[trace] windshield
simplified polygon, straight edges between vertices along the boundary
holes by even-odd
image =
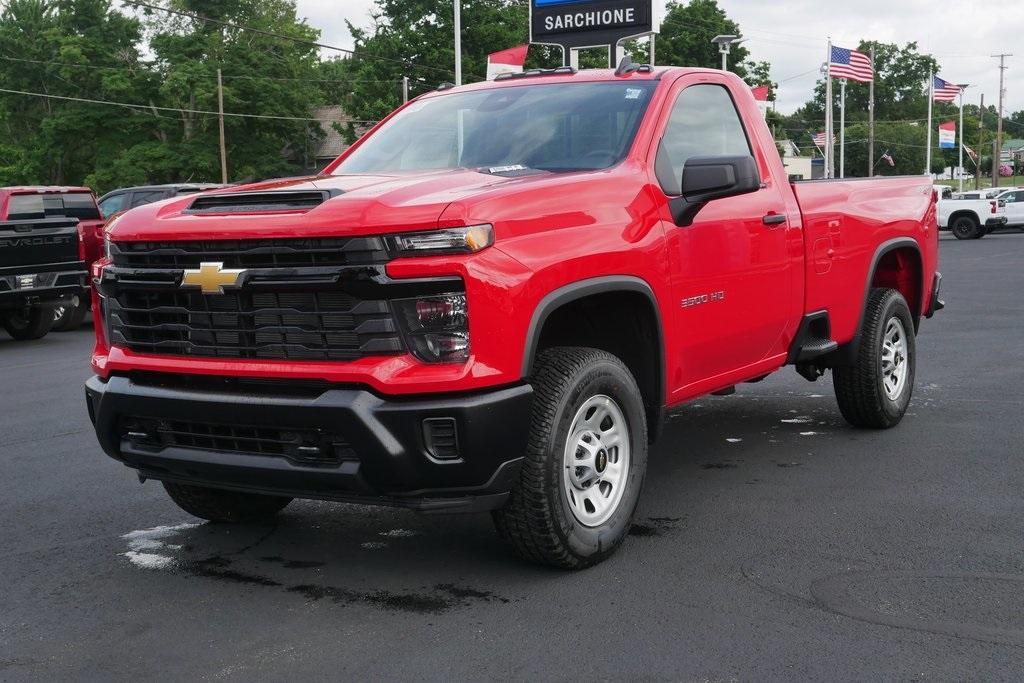
[[[527,170],[558,171],[597,170],[616,165],[626,156],[656,85],[650,82],[630,83],[592,83],[529,85],[446,95],[413,103],[376,132],[335,169],[334,174],[358,174],[466,168],[487,169],[496,173]]]

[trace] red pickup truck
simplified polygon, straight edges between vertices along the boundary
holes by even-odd
[[[181,508],[205,519],[234,522],[272,515],[295,497],[362,502],[433,511],[492,511],[497,529],[523,557],[565,568],[588,566],[610,555],[625,537],[644,481],[649,444],[659,435],[665,408],[761,379],[789,364],[812,382],[831,370],[840,411],[853,426],[887,429],[901,421],[912,395],[918,325],[940,307],[935,198],[928,177],[791,183],[747,85],[719,71],[631,65],[608,71],[543,70],[430,93],[397,110],[318,176],[261,183],[138,207],[108,225],[106,259],[94,266],[97,344],[86,389],[89,411],[104,450],[148,479],[160,480]]]

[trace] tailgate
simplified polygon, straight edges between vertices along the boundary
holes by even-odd
[[[74,263],[80,260],[79,249],[78,220],[73,218],[54,218],[0,222],[0,268],[30,267],[66,263]]]

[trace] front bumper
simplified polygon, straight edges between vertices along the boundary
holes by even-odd
[[[90,416],[104,451],[147,478],[283,496],[399,506],[425,511],[473,511],[500,507],[506,500],[526,450],[532,387],[523,385],[478,394],[390,400],[358,388],[300,389],[282,384],[236,389],[180,386],[146,378],[114,376],[105,381],[93,376],[85,386]],[[454,452],[449,439],[443,448],[434,443],[436,426],[454,427]]]

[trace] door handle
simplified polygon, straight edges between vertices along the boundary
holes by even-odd
[[[767,226],[776,226],[787,222],[788,219],[786,215],[782,214],[767,214],[762,219],[763,224]]]

